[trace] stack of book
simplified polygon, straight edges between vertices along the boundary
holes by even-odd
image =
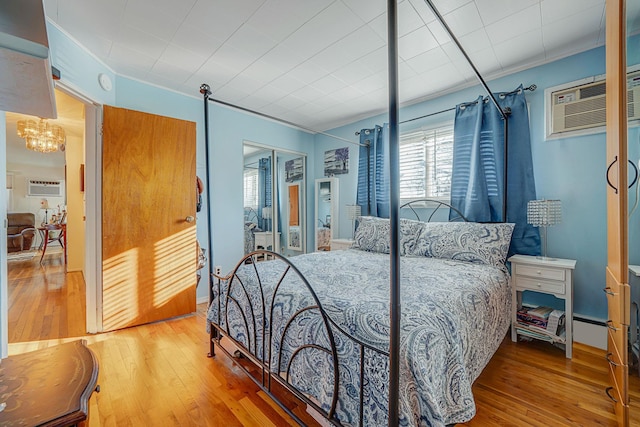
[[[539,306],[540,307],[522,306],[517,313],[517,332],[521,335],[551,342],[565,342],[565,331],[564,325],[565,315],[564,311],[559,310],[555,310],[549,307]]]

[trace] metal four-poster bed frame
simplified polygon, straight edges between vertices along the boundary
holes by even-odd
[[[399,375],[400,317],[401,312],[400,299],[400,285],[399,210],[400,206],[399,169],[399,130],[398,66],[397,5],[396,0],[387,0],[388,53],[389,123],[390,197],[390,300],[389,313],[390,317],[389,346],[389,380],[388,413],[389,426],[397,427],[399,418]],[[353,142],[327,133],[313,130],[285,120],[212,98],[209,85],[201,84],[200,91],[204,100],[205,144],[205,155],[207,200],[208,247],[211,251],[213,239],[211,207],[209,124],[209,112],[208,103],[213,102],[315,133],[319,133],[351,143]],[[502,118],[504,130],[504,188],[507,189],[508,129],[508,119],[509,109],[502,108],[466,52],[431,0],[424,0],[465,58]],[[268,369],[269,360],[265,361],[263,352],[263,360],[252,360],[262,368],[262,385],[252,375],[248,375],[298,422],[303,423],[270,392],[272,377],[266,374],[264,369]],[[214,284],[222,277],[214,273],[213,254],[209,259],[210,280],[209,285],[209,303],[213,301]],[[210,356],[214,356],[214,342],[219,342],[224,331],[211,327]],[[238,265],[254,262],[256,254],[263,252],[286,261],[280,254],[268,251],[257,251],[245,257]],[[334,400],[328,414],[328,420],[335,424],[341,424],[331,418],[335,413],[335,406],[337,398],[337,385],[334,385]],[[319,307],[320,303],[306,280],[294,266],[289,264],[293,271],[300,276]],[[331,350],[336,369],[335,343],[329,326]],[[505,191],[502,210],[502,220],[506,221],[507,196]],[[368,345],[353,338],[360,347],[362,358]],[[332,323],[331,319],[321,310],[325,327]],[[308,403],[310,401],[294,390],[288,389]],[[361,394],[360,419],[362,424],[362,392]],[[333,327],[339,328],[334,322]],[[312,406],[319,408],[311,402]],[[278,377],[273,377],[278,382]],[[266,390],[265,383],[269,386]]]

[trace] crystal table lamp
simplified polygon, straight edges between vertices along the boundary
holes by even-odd
[[[542,259],[553,259],[547,257],[547,227],[561,223],[561,200],[548,200],[542,199],[540,200],[532,200],[527,203],[527,222],[535,227],[542,227],[542,232],[543,248]]]

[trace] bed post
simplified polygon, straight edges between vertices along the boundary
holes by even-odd
[[[388,0],[387,5],[388,27],[388,67],[389,89],[389,130],[390,190],[389,194],[390,212],[390,331],[389,354],[389,401],[388,426],[397,427],[399,423],[399,359],[401,307],[400,300],[400,270],[399,243],[399,163],[398,128],[399,124],[398,91],[398,61],[397,48],[398,44],[397,29],[397,7],[396,0]]]
[[[207,226],[208,238],[207,247],[209,251],[209,276],[207,283],[209,294],[209,305],[213,301],[212,274],[214,270],[213,264],[212,235],[211,212],[211,186],[209,160],[209,116],[208,107],[209,95],[211,95],[210,86],[203,83],[200,87],[200,92],[203,96],[204,104],[204,124],[205,146],[205,155],[206,183],[207,195],[206,199],[207,213]],[[210,337],[209,341],[210,351],[207,357],[215,357],[214,339],[218,330],[210,326]]]

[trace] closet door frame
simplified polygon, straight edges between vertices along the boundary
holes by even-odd
[[[620,426],[629,426],[628,364],[628,331],[630,320],[630,297],[628,261],[628,217],[627,166],[628,162],[627,143],[627,92],[626,69],[626,0],[606,0],[606,136],[607,194],[607,239],[608,243],[605,291],[608,303],[608,357],[611,383],[606,392],[614,403],[616,417]]]

